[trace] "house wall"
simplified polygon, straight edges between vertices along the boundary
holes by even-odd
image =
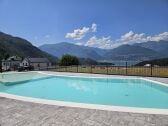
[[[51,64],[45,63],[31,63],[29,64],[35,68],[33,69],[39,69],[39,67],[42,68],[46,68]]]
[[[20,66],[24,67],[25,66],[29,66],[29,62],[27,60],[23,60],[20,64]]]
[[[12,69],[13,70],[16,65],[17,68],[20,64],[20,61],[3,61],[2,64],[2,68],[3,70],[7,70]]]
[[[20,64],[20,66],[24,67],[27,66],[33,66],[35,70],[36,70],[40,69],[38,68],[45,69],[49,66],[51,66],[51,63],[43,62],[37,62],[33,63],[35,62],[30,62],[26,59],[24,59]]]
[[[2,70],[6,70],[10,69],[10,65],[9,62],[2,62]]]

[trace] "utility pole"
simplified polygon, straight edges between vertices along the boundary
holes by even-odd
[[[92,73],[92,66],[91,64],[91,69],[90,73]]]
[[[151,67],[150,65],[151,72],[151,76],[153,76],[153,63],[151,61]]]
[[[126,71],[126,76],[127,74],[127,69],[128,65],[127,64],[127,60],[125,65]]]
[[[107,72],[108,75],[108,65],[106,66]]]
[[[0,56],[0,71],[2,74],[2,58]]]

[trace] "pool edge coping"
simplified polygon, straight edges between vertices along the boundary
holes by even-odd
[[[168,109],[164,109],[146,108],[131,107],[121,106],[116,106],[108,105],[90,104],[85,103],[69,102],[53,100],[50,100],[37,98],[22,96],[5,93],[1,93],[0,91],[0,97],[4,97],[6,98],[18,100],[28,102],[43,104],[50,105],[54,105],[68,107],[80,108],[91,109],[103,110],[107,111],[124,112],[147,114],[153,114],[168,115]],[[132,77],[127,79],[142,79],[148,81],[154,82],[156,85],[156,83],[160,85],[168,86],[167,84],[158,81],[147,79],[149,78],[136,77]],[[67,75],[56,75],[47,73],[39,71],[33,71],[39,73],[44,74],[56,76],[60,76],[77,77],[83,77],[85,76]],[[106,77],[91,77],[87,76],[84,78],[109,78],[111,77],[107,75]]]
[[[168,84],[154,80],[152,80],[148,78],[137,76],[131,77],[133,76],[124,76],[124,79],[142,79],[143,80],[152,82],[156,84],[168,87]],[[53,74],[45,73],[45,71],[41,72],[43,71],[36,71],[37,73],[49,75],[56,76],[60,76],[73,77],[77,77],[81,78],[79,77],[84,78],[108,78],[108,79],[112,77],[112,76],[109,75],[101,77],[95,77],[85,76],[87,77],[83,76],[71,75],[62,75],[64,74],[60,75],[57,75]],[[121,77],[117,75],[119,77],[116,79],[121,79]],[[130,78],[125,78],[128,77]]]
[[[59,101],[55,100],[51,100],[36,98],[29,97],[16,95],[5,93],[0,93],[0,97],[3,97],[11,99],[18,100],[26,102],[36,103],[41,104],[52,105],[68,107],[79,108],[90,109],[103,110],[107,111],[124,112],[134,113],[145,114],[155,114],[164,115],[168,115],[168,109],[162,109],[146,108],[129,107],[117,106],[105,105],[91,104],[81,103],[71,102]]]

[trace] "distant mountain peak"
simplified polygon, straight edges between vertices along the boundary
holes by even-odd
[[[168,57],[168,41],[158,41],[160,42],[151,41],[142,43],[138,43],[130,45],[126,44],[113,49],[103,49],[78,45],[68,42],[64,42],[53,44],[45,44],[39,47],[41,49],[39,49],[34,46],[28,41],[24,39],[18,37],[14,37],[10,35],[0,32],[0,52],[2,48],[3,49],[4,49],[9,53],[13,55],[23,56],[40,57],[47,57],[52,59],[54,57],[50,56],[53,55],[57,57],[60,57],[65,54],[68,54],[76,56],[80,58],[87,58],[97,60],[148,60],[155,59],[164,58]]]
[[[62,42],[60,43],[47,45],[43,45],[39,47],[40,49],[49,53],[53,55],[58,57],[62,57],[62,55],[67,54],[73,55],[81,58],[88,58],[96,60],[102,59],[101,55],[98,54],[100,53],[96,52],[100,50],[98,49],[92,48],[90,47],[82,46],[66,42]]]
[[[52,44],[48,46],[41,46],[40,49],[49,53],[56,56],[60,57],[64,54],[69,54],[74,55],[78,57],[85,58],[89,58],[97,60],[135,60],[145,60],[159,58],[165,57],[166,56],[162,54],[153,49],[147,47],[143,47],[141,43],[133,44],[134,45],[125,44],[113,49],[108,49],[108,50],[91,47],[75,45],[76,44],[65,42],[60,42],[62,43]],[[147,44],[152,45],[153,42],[148,42],[144,44]],[[168,50],[168,47],[167,48]]]

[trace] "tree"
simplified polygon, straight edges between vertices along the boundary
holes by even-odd
[[[0,71],[2,74],[2,61],[7,55],[6,49],[5,51],[3,48],[0,48]]]
[[[65,66],[78,65],[79,64],[79,60],[76,56],[72,56],[67,54],[65,55],[63,55],[61,59],[60,64],[61,66]]]
[[[2,57],[0,55],[0,71],[2,74]]]

